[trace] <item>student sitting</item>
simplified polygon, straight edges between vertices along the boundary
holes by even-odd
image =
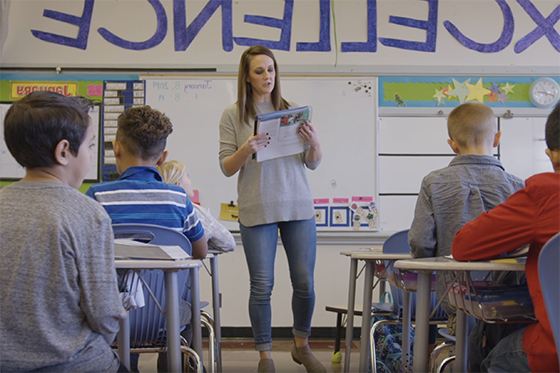
[[[193,204],[198,216],[202,223],[208,243],[209,249],[221,252],[227,252],[234,251],[236,247],[235,241],[229,230],[217,221],[210,212],[209,210],[197,204]],[[184,164],[176,160],[168,161],[157,167],[161,175],[164,182],[181,186],[185,191],[191,200],[195,197],[195,195],[192,184]]]
[[[549,320],[542,294],[538,276],[538,256],[544,244],[560,230],[560,104],[557,104],[547,120],[545,133],[547,148],[546,152],[552,163],[555,172],[537,174],[527,179],[525,188],[512,195],[506,202],[481,215],[458,231],[453,241],[452,252],[455,259],[460,261],[477,260],[488,260],[528,244],[530,245],[525,268],[527,282],[533,303],[537,322],[515,332],[502,339],[481,364],[481,371],[486,372],[489,367],[498,367],[509,372],[559,372],[558,357]]]
[[[118,118],[118,128],[113,148],[116,159],[117,170],[120,174],[118,180],[92,185],[85,194],[95,199],[106,209],[114,224],[127,223],[139,223],[160,225],[182,231],[192,244],[192,256],[196,259],[206,258],[208,248],[203,227],[188,196],[180,186],[164,183],[156,167],[164,162],[167,156],[165,149],[168,135],[172,132],[172,124],[167,116],[149,106],[128,108]],[[186,319],[190,312],[189,306],[182,301],[182,325],[191,324]],[[131,359],[131,370],[136,371],[137,355]],[[164,364],[165,360],[160,353],[160,361]]]
[[[417,201],[414,218],[408,235],[413,257],[418,258],[450,255],[453,236],[466,223],[475,218],[484,211],[491,209],[504,201],[512,194],[524,186],[523,181],[517,177],[505,172],[501,162],[493,156],[493,148],[498,146],[501,134],[496,128],[495,116],[491,108],[484,104],[475,102],[460,104],[449,113],[447,124],[449,138],[448,143],[456,156],[447,167],[432,172],[423,178]],[[445,285],[442,277],[437,275],[437,299],[443,299],[442,306],[450,316],[455,313],[448,305],[445,295]],[[432,330],[433,335],[430,341],[435,342],[435,330]]]
[[[484,211],[491,209],[504,201],[512,194],[525,186],[521,179],[506,172],[500,161],[493,156],[493,148],[497,147],[502,133],[496,130],[495,116],[491,108],[484,104],[475,102],[470,102],[457,106],[449,115],[447,123],[449,138],[448,143],[456,156],[447,167],[432,172],[423,178],[415,210],[415,214],[408,236],[413,256],[418,258],[450,255],[453,236],[464,224],[474,219]],[[442,298],[445,287],[438,286],[438,298]],[[444,306],[445,310],[451,312],[448,306]]]
[[[77,190],[88,172],[94,158],[95,134],[88,113],[93,104],[85,98],[68,97],[52,92],[42,91],[31,93],[13,104],[7,112],[4,121],[4,138],[10,153],[25,170],[25,176],[19,181],[0,190],[0,290],[0,371],[5,372],[39,371],[60,372],[84,372],[89,371],[108,372],[127,371],[110,346],[118,330],[118,321],[126,315],[117,288],[111,220],[103,208]]]

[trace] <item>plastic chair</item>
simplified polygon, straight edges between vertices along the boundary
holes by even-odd
[[[137,353],[148,352],[165,352],[165,334],[166,322],[163,307],[165,300],[164,273],[160,270],[140,270],[139,275],[142,280],[145,294],[145,307],[129,310],[130,336],[130,342],[131,352]],[[188,254],[192,256],[192,245],[183,233],[166,227],[148,224],[113,224],[114,238],[128,238],[158,245],[177,245],[184,249]],[[189,277],[189,270],[178,270],[179,299],[190,301]],[[202,365],[197,353],[189,347],[189,342],[182,338],[182,352],[192,358],[198,371],[202,373]],[[214,339],[213,320],[206,312],[202,312],[202,325],[208,329],[210,341]],[[209,347],[209,361],[214,362],[214,343],[210,342]]]
[[[370,350],[372,371],[376,373],[375,332],[378,327],[384,324],[402,324],[402,313],[403,307],[410,307],[412,318],[412,324],[414,323],[414,319],[416,303],[416,293],[410,292],[409,305],[405,304],[404,290],[391,285],[391,292],[393,296],[393,304],[390,314],[396,318],[393,320],[381,320],[372,325],[370,332]],[[383,246],[383,252],[388,253],[407,254],[412,251],[408,242],[408,234],[409,230],[407,229],[395,233],[386,240]],[[436,310],[432,311],[432,316],[430,319],[430,324],[437,324],[446,322],[448,316],[440,306]],[[432,293],[431,300],[432,310],[438,303],[435,293]],[[373,304],[379,306],[383,312],[388,311],[384,304]],[[391,272],[391,268],[387,268],[385,272],[386,277]],[[386,262],[384,266],[389,266]],[[403,331],[403,336],[406,334]]]
[[[557,351],[560,351],[560,293],[558,290],[560,283],[560,273],[558,270],[558,263],[560,263],[560,232],[549,240],[543,247],[539,254],[538,263],[538,267],[539,279],[548,316],[551,326]],[[560,365],[560,353],[558,356]]]

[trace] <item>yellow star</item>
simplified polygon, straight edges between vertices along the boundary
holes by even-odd
[[[465,83],[465,85],[468,89],[469,90],[469,94],[466,101],[475,100],[476,100],[482,103],[484,102],[484,96],[489,93],[491,92],[491,91],[483,87],[483,85],[482,78],[480,78],[478,82],[474,84]]]
[[[435,89],[435,94],[433,97],[437,102],[437,106],[438,106],[443,102],[444,105],[445,103],[446,97],[442,90],[439,90]]]
[[[505,83],[507,84],[503,87],[501,87],[501,88],[505,95],[506,94],[513,93],[513,89],[515,86],[515,84],[511,85],[509,83]]]

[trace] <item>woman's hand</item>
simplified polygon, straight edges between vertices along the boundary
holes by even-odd
[[[320,143],[319,139],[318,134],[314,126],[308,120],[299,125],[298,133],[302,138],[306,144],[308,144],[311,148],[320,149]]]
[[[244,154],[249,155],[255,153],[264,148],[269,144],[270,140],[268,133],[263,133],[261,134],[253,135],[248,138],[246,142],[242,145],[240,150],[242,150]]]
[[[240,169],[250,156],[255,153],[267,146],[270,141],[270,136],[266,133],[262,134],[250,136],[237,150],[234,154],[224,159],[224,164],[225,170],[227,174],[232,175],[239,171]]]

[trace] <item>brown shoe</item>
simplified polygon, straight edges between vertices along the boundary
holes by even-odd
[[[294,362],[298,364],[303,364],[306,369],[308,373],[326,373],[326,370],[322,363],[317,359],[314,356],[310,350],[308,345],[301,347],[296,347],[295,343],[294,343],[291,350],[291,354]]]
[[[275,373],[275,369],[274,362],[272,359],[266,359],[262,358],[259,362],[257,372],[262,373]]]

